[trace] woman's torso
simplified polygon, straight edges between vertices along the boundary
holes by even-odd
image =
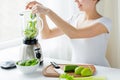
[[[93,64],[105,66],[109,66],[109,65],[105,57],[106,50],[107,46],[108,39],[109,37],[109,33],[104,33],[102,34],[101,34],[97,36],[89,38],[83,38],[71,39],[72,46],[73,50],[72,59],[73,62],[84,63]],[[78,21],[82,20],[81,21],[82,21],[84,17],[80,18],[81,17],[80,15],[78,16],[77,17],[74,23],[71,24],[77,27],[76,28],[82,28],[88,25],[91,25],[96,23],[100,21],[98,20],[103,20],[107,18],[103,17],[102,17],[98,19],[92,21],[86,22],[81,24],[80,22],[78,23]],[[77,25],[78,25],[80,26],[78,27]]]

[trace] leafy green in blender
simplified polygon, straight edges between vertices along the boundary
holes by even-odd
[[[31,13],[30,16],[30,21],[28,21],[27,26],[24,32],[24,35],[29,39],[34,39],[35,36],[36,38],[37,32],[37,27],[36,29],[37,24],[36,26],[37,22],[36,18],[35,20],[36,16],[36,15]]]
[[[36,14],[32,14],[31,12],[30,17],[31,19],[35,19],[36,18]]]

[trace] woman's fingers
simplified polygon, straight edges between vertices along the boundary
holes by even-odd
[[[32,8],[32,13],[38,13],[38,11],[37,6],[39,5],[34,5]]]
[[[37,4],[33,6],[32,9],[32,13],[38,13],[39,9],[39,4]]]
[[[44,12],[44,8],[43,10],[42,5],[38,4],[37,4],[33,6],[32,9],[32,13],[43,13]]]
[[[31,1],[33,2],[29,2],[26,7],[26,9],[32,9],[33,6],[37,4],[40,4],[41,6],[41,3],[39,3],[36,1]]]
[[[26,6],[26,9],[31,9],[34,4],[35,6],[36,2],[34,0],[33,2],[29,2]]]
[[[35,14],[36,13],[42,14],[46,14],[48,12],[48,8],[39,3],[35,1],[31,2],[30,1],[26,7],[26,9],[31,9],[33,11],[31,12]]]

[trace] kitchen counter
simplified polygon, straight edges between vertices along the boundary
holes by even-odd
[[[71,62],[63,60],[50,58],[46,57],[45,59],[44,57],[44,64],[40,66],[38,70],[32,74],[24,74],[17,69],[17,68],[9,70],[5,70],[0,68],[0,80],[60,80],[57,78],[52,78],[43,76],[42,71],[44,68],[50,64],[50,61],[56,61],[54,62],[63,64],[67,63],[71,63]],[[96,72],[94,76],[103,76],[107,78],[107,80],[119,80],[120,78],[120,69],[111,68],[99,66],[95,65],[96,69]],[[20,51],[19,47],[20,49],[19,45],[18,47],[14,47],[2,50],[0,50],[0,62],[10,60],[16,61],[19,60],[19,49]]]

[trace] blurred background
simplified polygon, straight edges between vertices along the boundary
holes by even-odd
[[[25,10],[25,6],[30,0],[1,0],[2,3],[0,5],[0,50],[15,46],[18,46],[22,44],[22,20],[19,14],[23,11]],[[113,23],[112,30],[109,41],[108,45],[107,54],[106,56],[109,61],[109,62],[111,65],[111,67],[118,68],[120,68],[120,47],[120,26],[120,9],[117,7],[120,7],[120,0],[102,0],[98,3],[97,8],[97,10],[104,16],[109,17],[112,21]],[[71,59],[71,50],[70,46],[69,41],[66,36],[62,36],[50,39],[44,40],[41,39],[39,35],[40,42],[43,49],[43,51],[45,54],[45,55],[50,57],[62,59],[69,60]],[[78,13],[78,10],[75,3],[74,4],[74,0],[36,0],[38,1],[55,11],[55,12],[65,20],[68,20],[71,15]],[[52,28],[55,26],[47,17],[50,28]],[[59,44],[58,42],[59,40]]]

